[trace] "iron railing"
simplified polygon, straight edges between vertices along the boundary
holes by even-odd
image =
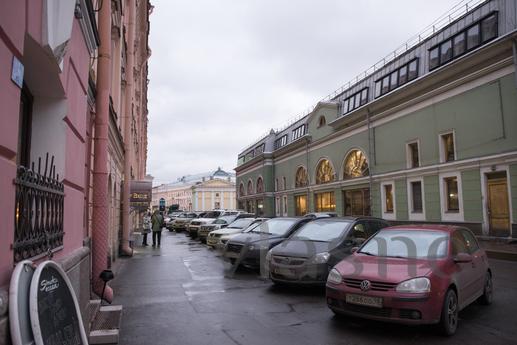
[[[41,172],[41,159],[39,159],[38,172],[34,170],[34,162],[31,169],[22,166],[18,167],[16,178],[14,182],[16,186],[15,213],[15,233],[13,247],[15,262],[46,254],[51,255],[52,250],[63,245],[64,184],[59,181],[59,175],[55,175],[54,156],[49,168],[47,153],[44,172]]]

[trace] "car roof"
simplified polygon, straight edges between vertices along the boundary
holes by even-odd
[[[408,225],[399,225],[395,226],[387,227],[381,230],[406,230],[437,231],[441,231],[450,233],[460,229],[467,229],[467,228],[460,226],[449,225],[439,224],[410,224]]]

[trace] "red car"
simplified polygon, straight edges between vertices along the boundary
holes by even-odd
[[[434,225],[416,225],[391,227],[380,230],[366,242],[356,252],[339,263],[330,271],[326,286],[327,305],[335,314],[346,314],[365,318],[410,324],[439,324],[444,334],[451,335],[456,332],[458,320],[458,312],[476,300],[487,305],[491,303],[493,295],[492,273],[485,253],[470,230],[462,227]]]

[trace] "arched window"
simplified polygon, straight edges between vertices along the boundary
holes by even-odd
[[[256,189],[257,193],[263,193],[264,191],[263,179],[260,176],[257,180],[257,182]]]
[[[249,182],[248,180],[247,191],[247,195],[252,195],[253,193],[253,184],[251,180]]]
[[[335,180],[335,176],[333,168],[329,161],[326,159],[322,159],[324,160],[321,160],[317,167],[316,172],[316,184],[320,184],[332,182]]]
[[[245,184],[241,183],[239,189],[239,196],[242,196],[240,197],[244,196],[244,185]]]
[[[303,167],[299,167],[296,173],[295,182],[295,188],[297,188],[304,187],[308,185],[308,178],[306,169]]]
[[[367,159],[363,152],[360,150],[352,150],[347,156],[345,160],[344,167],[344,173],[343,178],[348,179],[362,177],[369,175],[369,169]]]
[[[283,186],[283,190],[286,190],[287,188],[287,183],[285,175],[283,178],[282,176]]]

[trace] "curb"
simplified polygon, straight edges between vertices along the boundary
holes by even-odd
[[[517,252],[494,250],[485,249],[485,251],[488,257],[492,259],[506,260],[511,261],[517,261]]]

